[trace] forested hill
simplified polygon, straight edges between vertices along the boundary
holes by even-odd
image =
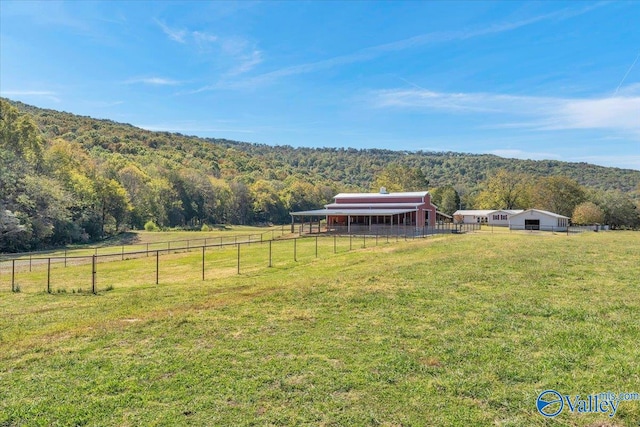
[[[212,224],[241,224],[284,223],[290,220],[288,212],[317,208],[329,202],[337,192],[376,190],[383,185],[392,191],[432,190],[434,201],[444,213],[452,214],[460,205],[467,208],[541,207],[571,216],[574,208],[585,202],[595,202],[608,224],[629,227],[640,226],[636,201],[640,198],[640,171],[601,167],[584,163],[506,159],[491,155],[322,148],[297,148],[246,143],[219,139],[207,139],[173,133],[147,131],[130,125],[38,108],[0,98],[0,252],[40,248],[67,243],[98,240],[128,228],[184,227],[205,229]]]
[[[640,171],[600,166],[586,163],[573,163],[550,160],[538,161],[502,158],[494,155],[447,152],[414,152],[374,149],[330,148],[295,148],[288,146],[274,146],[233,141],[222,139],[202,138],[174,133],[148,131],[129,125],[30,106],[19,102],[10,102],[20,110],[31,115],[47,140],[58,138],[77,142],[94,154],[117,153],[145,164],[157,157],[198,169],[202,169],[224,179],[242,177],[249,183],[259,179],[280,180],[295,176],[309,181],[356,189],[370,189],[375,176],[392,162],[422,169],[431,187],[452,186],[463,189],[472,189],[498,169],[538,176],[566,176],[585,186],[605,190],[617,189],[625,193],[635,192],[640,184]]]

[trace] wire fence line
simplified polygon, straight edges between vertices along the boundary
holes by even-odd
[[[284,235],[286,229],[284,225],[261,233],[242,234],[225,236],[221,236],[201,237],[193,239],[180,239],[165,241],[142,243],[135,243],[103,246],[105,245],[88,245],[81,248],[69,248],[17,253],[10,253],[0,254],[0,262],[15,259],[60,259],[96,255],[120,255],[132,252],[132,248],[139,248],[139,251],[143,251],[152,252],[156,250],[187,250],[191,247],[207,246],[211,243],[221,245],[226,243],[251,242],[264,240],[265,236],[273,239],[278,235]]]
[[[301,259],[307,259],[395,242],[426,237],[430,235],[355,234],[345,235],[324,233],[283,238],[267,238],[263,235],[259,238],[249,238],[221,244],[220,242],[159,249],[60,257],[16,258],[0,261],[0,292],[45,292],[49,293],[70,292],[87,292],[96,293],[101,290],[109,289],[124,282],[133,283],[161,284],[164,280],[182,280],[190,278],[205,280],[208,273],[215,276],[238,274],[297,262]]]
[[[165,247],[151,247],[144,244],[140,250],[130,250],[137,245],[117,247],[115,252],[69,255],[69,251],[53,256],[22,256],[0,260],[0,292],[55,292],[65,292],[69,289],[80,292],[98,292],[98,276],[103,289],[128,281],[147,283],[160,284],[164,270],[173,272],[164,275],[165,279],[171,276],[182,279],[193,277],[196,270],[201,280],[205,280],[208,272],[235,274],[298,261],[299,258],[323,256],[386,243],[425,238],[436,235],[462,233],[488,229],[475,224],[459,224],[409,230],[392,233],[390,229],[353,229],[355,233],[344,234],[335,229],[329,232],[284,236],[284,230],[271,230],[258,234],[227,236],[220,238],[203,238],[164,242]],[[568,233],[591,231],[593,227],[570,227]],[[510,232],[509,227],[496,227],[506,232]]]

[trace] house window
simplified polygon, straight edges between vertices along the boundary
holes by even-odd
[[[503,220],[507,220],[507,215],[501,215],[501,218],[499,219]]]
[[[500,215],[493,215],[493,220],[500,220]]]

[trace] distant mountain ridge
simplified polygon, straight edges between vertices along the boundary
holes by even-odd
[[[469,191],[497,170],[502,169],[539,176],[563,175],[573,179],[585,186],[605,190],[617,189],[636,198],[640,182],[640,171],[595,165],[587,163],[574,163],[552,160],[528,160],[504,158],[493,155],[449,152],[399,151],[381,149],[313,148],[269,145],[183,135],[179,133],[149,131],[127,124],[41,108],[14,101],[7,100],[19,110],[32,116],[47,140],[58,138],[77,142],[94,155],[105,152],[117,153],[145,164],[152,158],[158,156],[168,161],[175,161],[196,169],[201,169],[217,177],[224,178],[243,176],[249,183],[258,179],[283,180],[290,176],[296,176],[312,182],[332,183],[350,189],[369,189],[376,174],[389,163],[396,162],[422,169],[432,187],[451,185]]]

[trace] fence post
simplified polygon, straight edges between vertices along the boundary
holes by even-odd
[[[352,248],[352,234],[349,234],[350,239],[349,242],[350,244],[349,249],[351,252]]]
[[[297,261],[297,238],[294,238],[294,261],[298,262]]]
[[[124,260],[124,245],[122,245],[121,252],[121,260]]]
[[[50,281],[51,258],[48,258],[47,269],[47,292],[51,294]]]
[[[32,256],[30,253],[29,258],[29,272],[33,271],[32,270]]]
[[[147,243],[146,246],[146,256],[149,257],[149,243]]]
[[[315,256],[317,259],[318,255],[318,237],[316,234],[315,239]]]
[[[363,248],[366,248],[366,234],[367,233],[363,234]]]
[[[337,252],[336,245],[336,236],[334,233],[334,246],[333,244],[334,248],[334,254],[338,253]]]
[[[204,282],[205,278],[205,246],[203,246],[202,249],[202,279]]]
[[[159,282],[159,250],[157,250],[156,253],[156,279],[155,281],[157,286]]]
[[[64,266],[66,269],[67,265],[67,251],[65,248],[64,255]]]
[[[238,244],[236,244],[237,248],[237,274],[240,274],[240,245]]]
[[[94,255],[92,258],[92,293],[95,294],[96,294],[96,262],[97,257]]]
[[[11,288],[12,292],[15,292],[15,259],[12,259],[12,273],[11,284]]]
[[[269,267],[272,267],[272,240],[269,240]]]

